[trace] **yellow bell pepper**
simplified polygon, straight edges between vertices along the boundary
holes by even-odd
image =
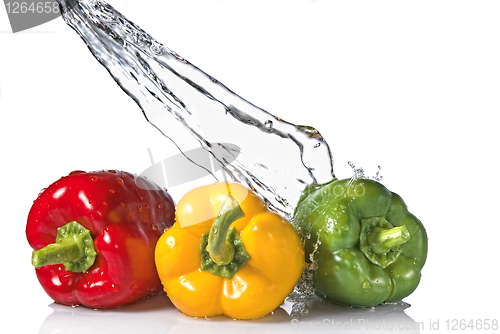
[[[163,234],[156,246],[155,257],[158,272],[165,291],[173,304],[184,314],[196,317],[210,317],[218,315],[225,315],[235,319],[251,319],[265,316],[277,308],[292,291],[300,278],[305,266],[303,245],[298,235],[291,224],[276,213],[269,211],[265,203],[255,194],[239,184],[216,183],[194,189],[187,193],[179,202],[176,209],[176,223]]]

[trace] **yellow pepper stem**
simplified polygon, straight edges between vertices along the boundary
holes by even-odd
[[[235,254],[235,248],[233,244],[227,240],[226,236],[230,226],[234,221],[245,216],[238,202],[230,194],[223,204],[212,224],[208,239],[208,244],[206,248],[211,258],[218,266],[227,265],[233,261]]]

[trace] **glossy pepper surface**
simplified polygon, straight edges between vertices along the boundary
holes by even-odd
[[[86,173],[88,172],[76,171],[58,180],[43,191],[34,202],[28,217],[26,232],[28,241],[34,250],[32,260],[39,281],[47,293],[55,302],[68,305],[82,305],[94,308],[110,308],[132,303],[150,295],[161,291],[162,287],[154,264],[154,249],[157,241],[163,231],[174,223],[174,204],[168,192],[148,180],[122,171],[111,170]]]
[[[291,224],[280,216],[268,210],[266,204],[257,196],[239,184],[216,183],[191,190],[180,200],[176,208],[176,223],[161,236],[156,248],[156,260],[157,268],[165,290],[173,304],[183,313],[195,317],[209,317],[219,315],[225,315],[237,319],[251,319],[267,315],[282,303],[287,295],[292,292],[303,271],[305,265],[303,245],[297,233]]]
[[[419,219],[409,212],[406,205],[400,196],[386,189],[382,184],[370,179],[344,180],[337,179],[322,185],[312,185],[305,189],[294,212],[294,225],[305,242],[306,258],[312,263],[314,287],[317,293],[337,303],[351,306],[370,307],[383,303],[398,302],[413,292],[419,283],[427,254],[427,238],[426,231]]]

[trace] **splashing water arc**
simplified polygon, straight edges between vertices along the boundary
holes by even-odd
[[[290,218],[302,191],[308,184],[328,182],[334,178],[332,157],[329,146],[318,131],[312,127],[292,124],[265,111],[240,97],[213,77],[207,74],[176,53],[160,43],[105,2],[96,0],[59,0],[64,21],[84,40],[92,54],[105,67],[116,82],[138,105],[149,123],[177,145],[183,151],[192,148],[194,143],[210,152],[213,158],[233,180],[246,185],[261,195],[272,209]],[[184,127],[191,135],[191,142],[172,136],[172,127]],[[236,158],[230,149],[219,143],[231,143],[240,149]],[[218,143],[218,149],[214,150],[213,143]]]

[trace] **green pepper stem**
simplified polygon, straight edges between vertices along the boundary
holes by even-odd
[[[212,224],[208,238],[207,252],[208,251],[211,259],[219,266],[229,264],[233,261],[235,253],[235,248],[233,244],[226,240],[226,236],[230,225],[236,220],[245,216],[238,202],[230,195],[229,195],[223,204]]]
[[[55,243],[49,245],[32,253],[32,264],[37,268],[47,265],[56,264],[63,264],[68,271],[75,272],[85,272],[93,265],[97,253],[96,252],[93,244],[93,240],[89,230],[84,227],[74,220],[62,226],[57,229],[57,234]]]
[[[404,226],[398,226],[390,229],[386,229],[379,227],[374,227],[368,235],[367,233],[367,243],[371,246],[374,253],[381,254],[386,253],[393,248],[403,244],[407,242],[410,238],[410,234],[407,228],[403,225]]]
[[[32,265],[38,268],[46,265],[57,264],[62,264],[71,262],[77,260],[83,256],[82,251],[77,243],[73,241],[65,241],[67,242],[50,244],[43,248],[32,253]]]

